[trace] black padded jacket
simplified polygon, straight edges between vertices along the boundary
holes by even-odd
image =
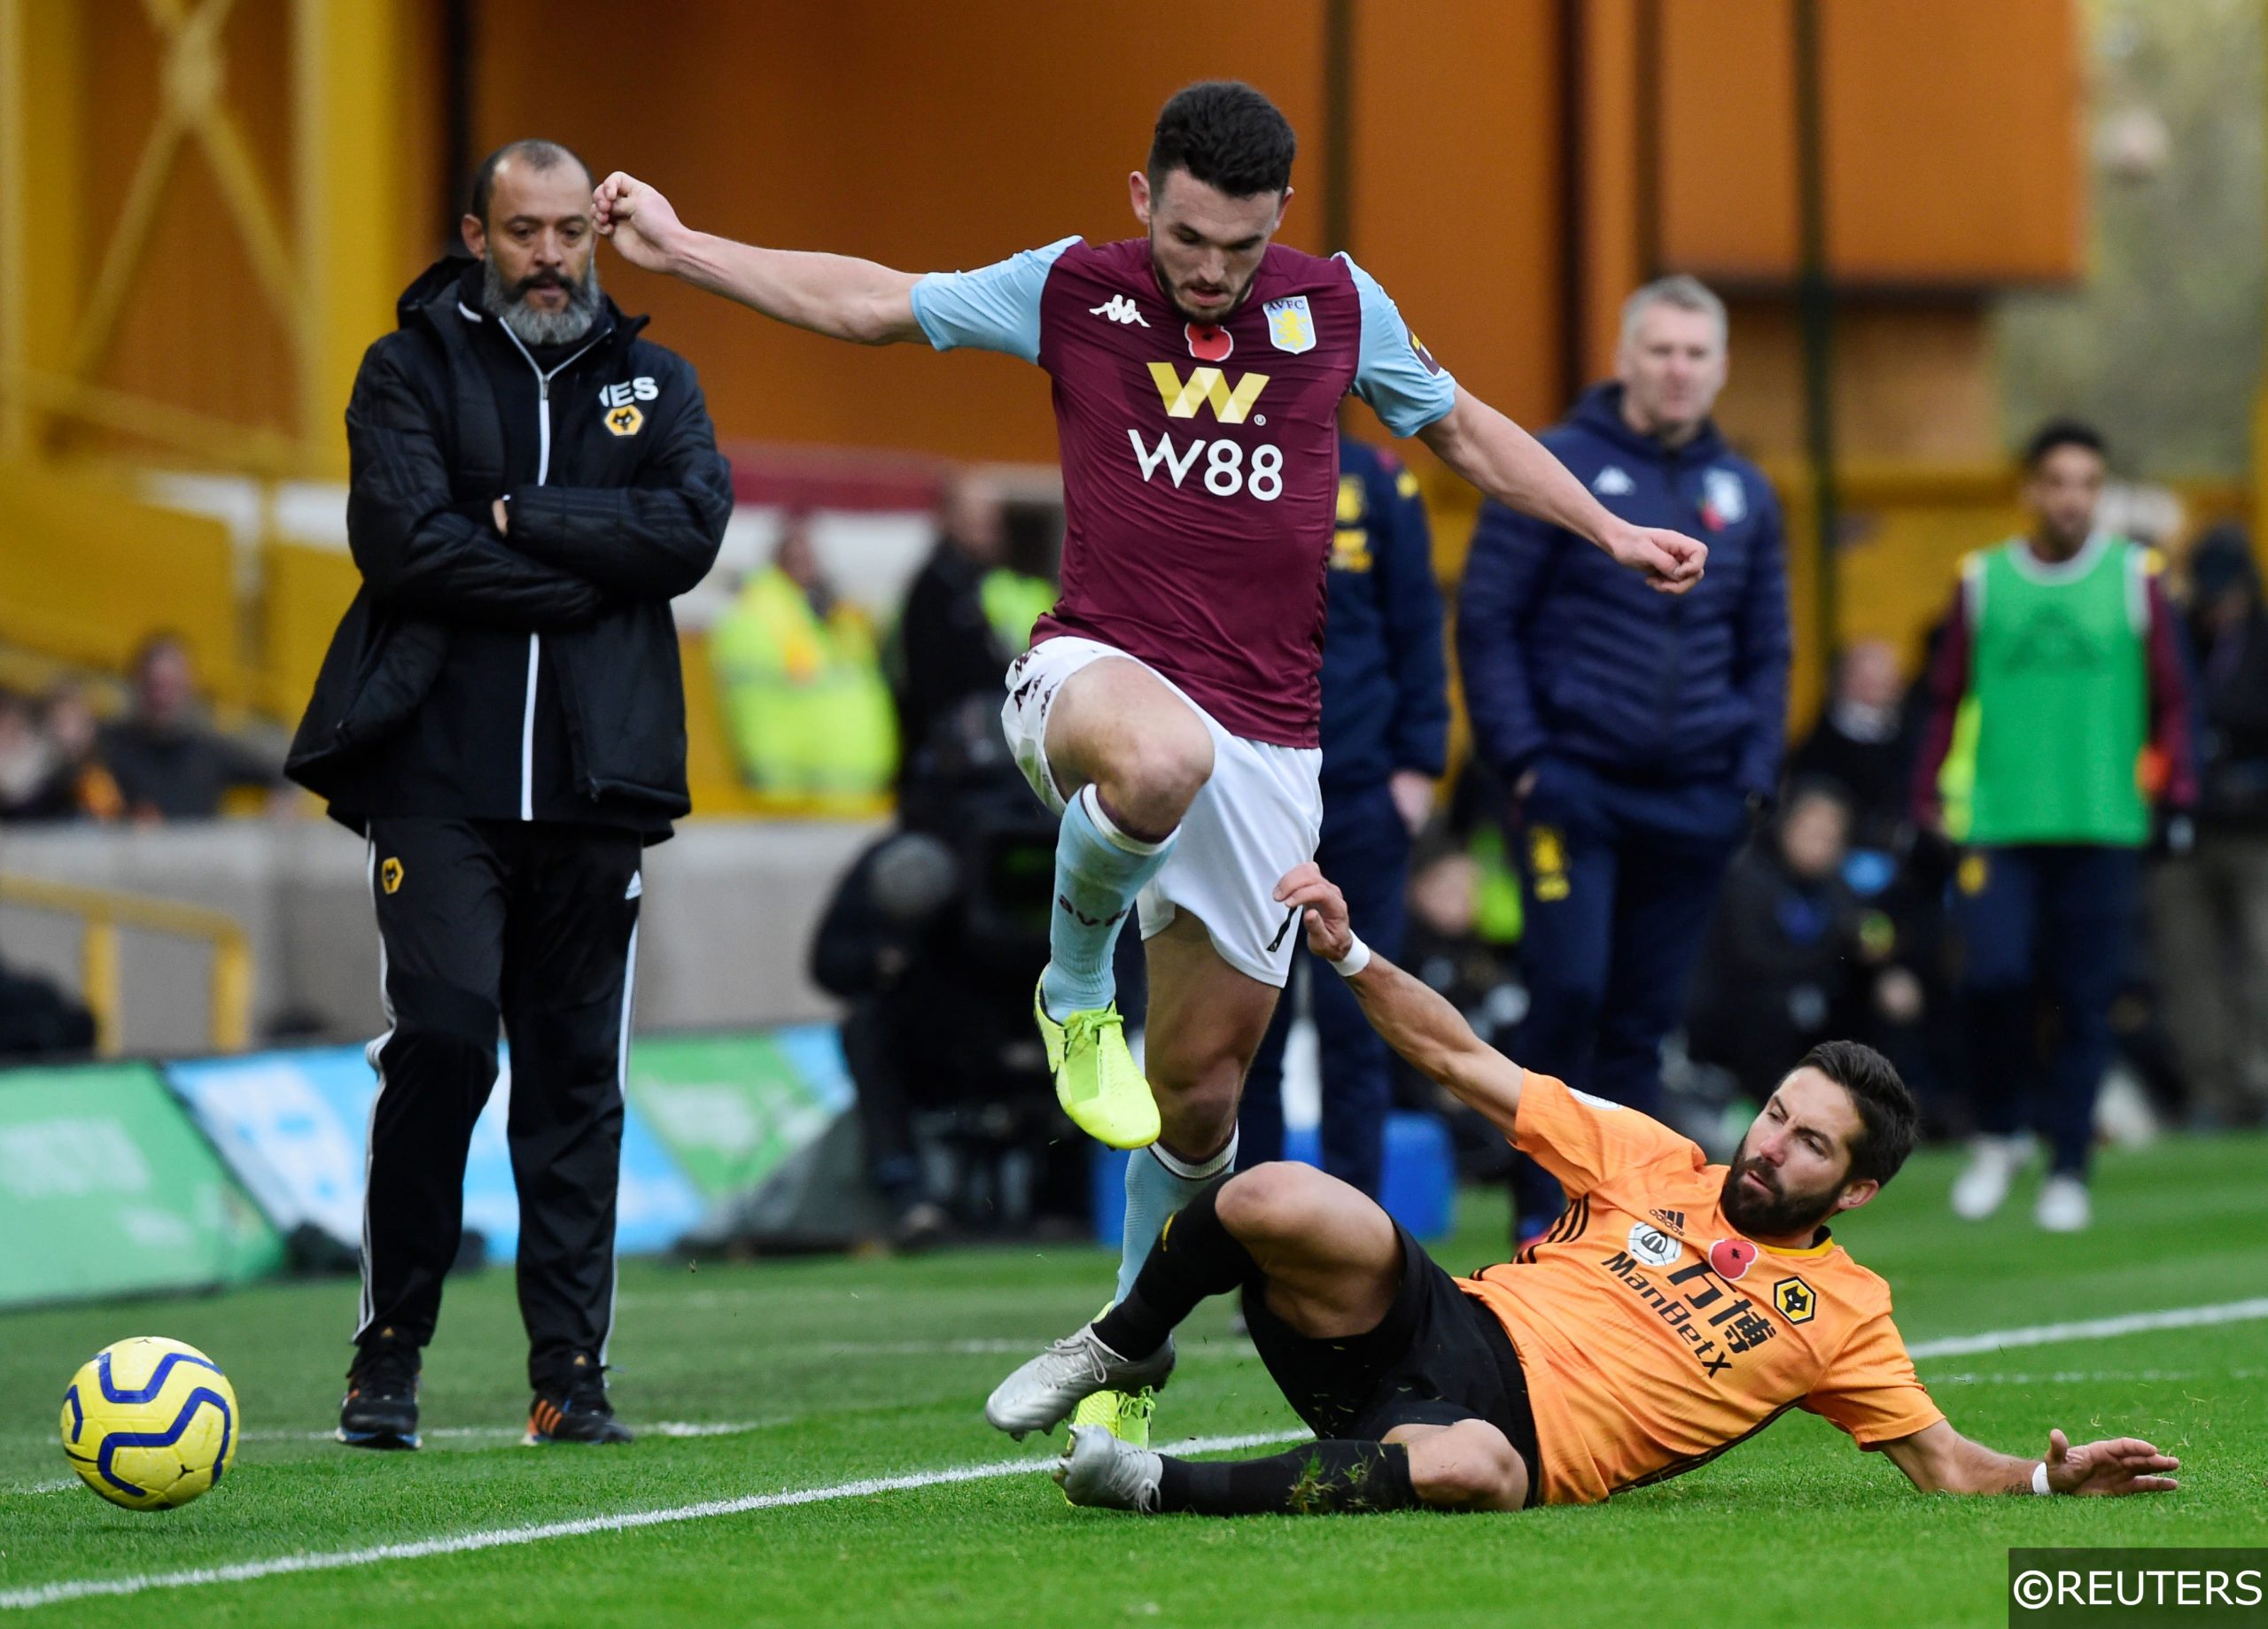
[[[287,775],[330,801],[333,815],[358,829],[369,815],[427,815],[625,825],[658,839],[688,807],[682,676],[670,600],[696,586],[712,566],[732,506],[731,486],[694,369],[678,355],[639,337],[645,319],[625,319],[609,299],[594,329],[576,343],[530,350],[479,306],[479,267],[453,257],[429,269],[400,297],[398,328],[367,351],[346,414],[352,463],[347,534],[363,583],[334,635],[286,763]],[[495,529],[491,506],[507,500],[508,531]]]

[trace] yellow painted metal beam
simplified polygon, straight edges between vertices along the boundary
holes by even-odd
[[[22,96],[27,77],[23,0],[0,0],[0,458],[20,458],[29,442],[29,415],[26,405],[5,382],[27,370],[23,349],[28,322],[24,264],[28,222],[22,194],[28,165],[24,150],[27,136]]]
[[[189,127],[181,111],[168,104],[162,108],[144,145],[111,234],[66,368],[72,377],[83,378],[93,373],[104,358],[123,311]]]
[[[59,374],[29,371],[0,376],[0,392],[34,409],[78,423],[102,426],[163,446],[204,465],[244,470],[284,480],[299,475],[305,461],[297,440],[265,428],[253,428],[133,394],[82,383]]]
[[[80,7],[36,0],[0,0],[0,456],[23,456],[38,446],[43,417],[39,404],[9,385],[9,377],[63,368],[69,344],[71,314],[78,303],[84,201],[80,106],[85,86],[84,19]]]
[[[342,415],[364,350],[392,325],[402,229],[399,218],[400,144],[393,125],[402,99],[401,0],[295,0],[295,196],[306,343],[299,356],[299,422],[313,471],[343,477],[347,467]]]
[[[286,234],[252,157],[250,145],[232,112],[217,106],[198,127],[197,134],[219,184],[225,205],[235,221],[255,274],[276,312],[298,345],[307,345],[309,336],[299,331],[303,302],[298,298]]]
[[[254,974],[248,935],[234,917],[216,909],[167,899],[22,875],[0,873],[0,904],[76,917],[82,922],[82,997],[96,1019],[97,1052],[114,1056],[120,1049],[121,1003],[120,928],[203,941],[211,946],[211,1043],[216,1051],[241,1051],[249,1042]]]

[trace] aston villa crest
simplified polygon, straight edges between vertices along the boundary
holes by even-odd
[[[1317,343],[1316,330],[1306,296],[1293,296],[1265,302],[1263,307],[1272,345],[1278,350],[1294,354],[1312,350]]]

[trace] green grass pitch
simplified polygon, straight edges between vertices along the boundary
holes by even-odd
[[[2007,1450],[2035,1453],[2054,1424],[2079,1439],[2132,1431],[2184,1458],[2180,1492],[2121,1501],[1925,1498],[1821,1422],[1800,1412],[1697,1473],[1599,1506],[1513,1516],[1148,1520],[1070,1509],[1040,1475],[1006,1474],[525,1543],[13,1609],[22,1593],[52,1583],[214,1569],[1022,1459],[1040,1467],[1053,1450],[998,1437],[981,1420],[983,1395],[1022,1354],[1090,1316],[1107,1289],[1110,1263],[1096,1250],[1021,1247],[903,1260],[624,1268],[614,1355],[617,1406],[644,1434],[626,1450],[517,1447],[526,1397],[509,1271],[454,1282],[424,1384],[426,1450],[412,1456],[361,1454],[330,1444],[355,1292],[342,1281],[268,1286],[218,1298],[67,1307],[0,1319],[0,1624],[555,1624],[1289,1625],[1901,1625],[2005,1623],[2006,1549],[2016,1545],[2228,1545],[2268,1543],[2268,1323],[2250,1320],[1924,1359],[1921,1371],[1958,1427]],[[2102,1160],[2092,1233],[2050,1238],[2031,1227],[2027,1185],[2000,1219],[1970,1227],[1945,1213],[1953,1156],[1925,1154],[1839,1236],[1891,1284],[1909,1343],[2268,1295],[2268,1138],[2167,1144]],[[230,1479],[183,1511],[145,1516],[113,1509],[70,1480],[54,1434],[61,1387],[95,1347],[144,1332],[187,1339],[214,1354],[237,1385],[247,1433]],[[1289,1431],[1294,1422],[1217,1301],[1193,1320],[1160,1417],[1164,1437]],[[1475,1194],[1437,1256],[1461,1272],[1501,1257],[1502,1204]]]

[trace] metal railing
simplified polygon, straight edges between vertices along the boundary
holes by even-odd
[[[76,916],[82,923],[81,997],[95,1019],[97,1052],[109,1057],[120,1051],[120,930],[126,929],[204,941],[212,946],[210,1043],[215,1051],[240,1051],[249,1043],[252,989],[250,943],[243,927],[223,911],[171,900],[10,873],[0,873],[0,905]]]

